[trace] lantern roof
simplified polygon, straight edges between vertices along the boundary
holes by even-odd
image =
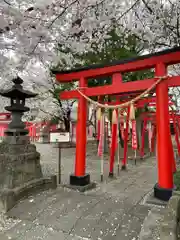
[[[1,90],[0,93],[1,96],[9,98],[18,98],[23,99],[36,97],[38,94],[32,92],[24,89],[23,88],[21,84],[23,83],[23,81],[18,75],[18,77],[12,80],[12,82],[15,84],[9,89],[5,90]]]

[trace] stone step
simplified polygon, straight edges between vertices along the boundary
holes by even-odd
[[[180,239],[180,229],[178,220],[180,216],[179,208],[180,204],[180,197],[176,195],[174,195],[169,201],[166,207],[153,207],[146,218],[145,219],[139,236],[139,240],[176,240]]]

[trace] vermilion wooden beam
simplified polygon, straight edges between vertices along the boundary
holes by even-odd
[[[85,95],[88,96],[108,95],[113,95],[122,93],[126,93],[139,90],[144,90],[150,87],[155,81],[154,79],[146,79],[148,80],[141,81],[129,82],[125,83],[121,83],[114,85],[109,85],[94,87],[85,89],[84,92]],[[62,99],[66,99],[79,98],[80,95],[77,90],[73,90],[71,91],[65,91],[60,94],[60,98]]]
[[[82,77],[87,78],[91,78],[99,76],[112,75],[112,74],[117,72],[121,72],[121,73],[141,70],[154,68],[159,62],[163,63],[166,65],[170,65],[175,64],[180,62],[180,49],[178,49],[174,51],[176,52],[166,52],[165,50],[165,53],[158,56],[156,55],[152,55],[151,57],[141,56],[141,60],[138,60],[138,58],[131,61],[126,60],[122,63],[116,65],[106,66],[101,66],[97,68],[92,69],[93,65],[91,69],[84,70],[78,70],[67,73],[56,73],[56,77],[57,81],[62,82],[68,82],[74,80],[78,80]]]
[[[152,86],[152,85],[155,81],[154,77],[153,79],[148,79],[137,81],[135,81],[124,83],[115,84],[88,88],[85,89],[84,92],[85,95],[90,97],[91,96],[109,95],[113,95],[117,94],[133,92],[140,91],[144,91]],[[80,94],[77,90],[72,90],[70,91],[65,91],[61,93],[60,94],[60,99],[72,99],[79,98]],[[176,86],[180,86],[180,76],[173,76],[168,78],[168,83],[169,87]]]

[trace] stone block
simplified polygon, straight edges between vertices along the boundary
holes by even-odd
[[[177,240],[179,230],[178,225],[178,220],[180,216],[179,214],[180,198],[177,196],[173,196],[170,200],[168,204],[166,209],[165,210],[163,219],[160,225],[160,239],[166,239],[173,240]]]
[[[21,199],[28,196],[33,193],[36,193],[40,191],[49,189],[50,188],[56,188],[57,184],[56,176],[51,176],[53,177],[45,178],[35,179],[28,182],[18,187],[10,189],[4,189],[0,191],[0,210],[2,210],[6,212],[10,210],[13,206],[14,207],[17,202]]]
[[[34,179],[42,178],[42,174],[40,162],[40,154],[36,151],[36,147],[35,146],[31,144],[25,145],[12,145],[4,143],[3,143],[1,144],[0,145],[0,190],[5,189],[10,189],[15,188],[25,183]]]
[[[10,238],[9,237],[1,233],[0,234],[0,240],[9,240]],[[10,240],[15,240],[15,238],[11,238],[12,239]]]
[[[12,208],[20,199],[28,195],[33,192],[36,192],[50,188],[56,188],[57,184],[56,176],[46,177],[48,178],[43,178],[42,170],[40,163],[40,154],[36,150],[36,146],[32,144],[25,144],[27,145],[19,144],[9,144],[6,142],[0,143],[0,208],[6,212]]]
[[[63,187],[78,191],[80,192],[84,192],[92,189],[96,187],[96,183],[92,182],[90,182],[90,183],[84,186],[80,186],[68,184],[63,185]]]

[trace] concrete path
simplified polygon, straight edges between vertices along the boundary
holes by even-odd
[[[3,225],[0,221],[1,232],[5,238],[0,237],[1,240],[9,239],[20,240],[38,240],[42,239],[47,240],[69,240],[73,239],[75,240],[82,239],[86,240],[90,239],[95,240],[137,240],[144,220],[151,208],[150,206],[141,205],[141,202],[144,197],[152,188],[156,182],[156,168],[155,159],[152,158],[140,163],[135,166],[133,162],[129,164],[128,171],[121,171],[119,176],[115,179],[111,180],[108,179],[108,163],[106,159],[105,164],[105,181],[100,184],[100,163],[93,146],[88,148],[87,155],[87,172],[90,172],[92,181],[97,181],[97,188],[85,193],[80,193],[68,189],[64,189],[59,186],[57,190],[52,190],[38,194],[22,201],[8,213],[9,219],[2,215],[3,221]],[[49,145],[39,145],[37,147],[42,154],[42,158],[43,170],[45,174],[57,173],[57,152],[58,150]],[[69,174],[73,171],[74,149],[65,149],[62,155],[62,163],[63,167],[62,182],[65,183],[69,181]]]
[[[163,207],[159,207],[155,206],[157,207],[153,207],[149,213],[146,217],[145,219],[139,235],[139,240],[160,240],[160,228],[161,220],[163,220],[164,216],[165,208]]]

